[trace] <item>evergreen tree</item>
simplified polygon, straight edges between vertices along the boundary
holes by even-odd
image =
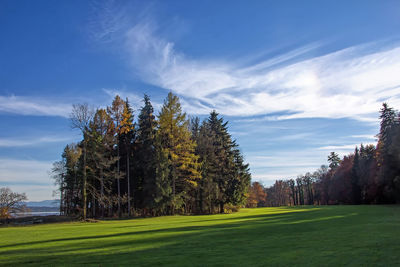
[[[75,144],[68,144],[64,149],[62,156],[62,160],[56,162],[52,170],[53,176],[59,188],[61,200],[61,205],[60,209],[64,215],[70,215],[75,213],[76,206],[80,204],[80,186],[78,174],[80,170],[79,162],[82,152],[79,146]]]
[[[202,125],[199,136],[201,137],[198,144],[202,147],[200,154],[202,162],[202,174],[204,180],[200,196],[204,201],[204,195],[208,196],[211,201],[210,205],[218,204],[219,208],[219,212],[224,213],[224,205],[228,203],[235,205],[244,204],[246,197],[247,190],[250,185],[250,177],[248,165],[244,164],[242,156],[235,141],[232,140],[227,127],[228,122],[224,122],[223,119],[218,117],[218,113],[213,111],[206,122]]]
[[[198,133],[195,132],[197,127],[196,125],[192,123],[192,129],[193,135],[197,144],[196,149],[196,154],[199,155],[200,171],[202,178],[200,182],[200,185],[197,191],[198,213],[214,213],[214,207],[217,203],[217,198],[219,193],[218,186],[216,182],[216,155],[215,150],[213,146],[215,135],[211,130],[210,125],[207,121],[203,121],[203,122],[198,131]]]
[[[351,177],[352,191],[352,194],[353,204],[360,204],[361,202],[361,197],[360,178],[360,157],[358,147],[355,148]]]
[[[200,176],[198,169],[198,156],[194,154],[196,145],[191,138],[191,133],[189,129],[189,123],[186,119],[186,113],[182,112],[178,97],[174,95],[170,92],[165,100],[161,111],[158,116],[159,120],[159,134],[163,153],[168,156],[168,162],[169,176],[172,188],[172,194],[171,211],[173,215],[176,210],[187,211],[193,208],[194,200],[190,194],[197,186]]]
[[[160,132],[156,132],[156,137],[155,148],[156,156],[155,181],[154,185],[147,182],[144,184],[149,187],[145,191],[154,189],[153,194],[150,196],[154,198],[151,200],[148,200],[155,206],[152,206],[155,215],[164,215],[173,213],[171,204],[174,201],[173,196],[173,192],[170,173],[171,168],[170,167],[169,151],[164,149],[164,147],[161,141],[162,137],[160,136]]]
[[[249,164],[245,164],[243,157],[240,151],[236,142],[233,142],[233,148],[234,146],[233,152],[234,168],[232,169],[232,173],[231,177],[228,182],[228,188],[227,192],[228,198],[228,203],[236,206],[240,206],[246,203],[247,193],[251,183],[251,176],[249,166]]]
[[[338,154],[334,152],[331,152],[329,156],[328,157],[329,167],[331,170],[335,170],[339,165],[341,160],[340,159]]]
[[[137,144],[136,168],[137,176],[135,187],[138,196],[137,205],[142,208],[152,210],[156,210],[157,189],[156,191],[157,174],[156,176],[158,162],[157,157],[156,131],[157,127],[157,123],[155,119],[153,106],[151,104],[149,96],[144,95],[144,105],[141,109],[138,118],[138,133],[136,142]]]
[[[398,182],[397,176],[400,176],[398,164],[400,163],[395,149],[398,145],[396,141],[399,134],[399,122],[396,111],[385,103],[383,103],[383,107],[380,111],[381,115],[380,116],[381,121],[380,126],[380,130],[377,151],[378,175],[378,179],[381,195],[380,201],[390,203],[392,203],[400,199],[396,194],[396,189]]]
[[[179,213],[207,213],[224,212],[226,204],[240,206],[245,204],[251,179],[248,164],[244,163],[243,157],[236,143],[228,132],[227,123],[213,111],[207,120],[200,124],[200,118],[193,118],[190,123],[181,109],[178,97],[169,93],[159,114],[159,122],[155,119],[153,107],[148,96],[144,95],[144,104],[138,117],[138,128],[136,132],[133,116],[128,100],[124,101],[117,95],[114,99],[111,106],[106,109],[98,109],[94,115],[87,105],[75,105],[71,117],[72,127],[80,129],[83,135],[82,141],[76,145],[67,145],[60,161],[54,164],[54,174],[61,196],[61,211],[68,216],[81,212],[83,218],[121,215],[121,208],[128,211],[128,216],[132,210],[141,211],[143,215],[159,215]],[[279,203],[285,203],[281,185]],[[126,183],[121,184],[120,179],[126,177]]]

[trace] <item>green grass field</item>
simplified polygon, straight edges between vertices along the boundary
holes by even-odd
[[[234,214],[195,216],[174,216],[126,220],[104,221],[93,223],[62,223],[42,225],[0,228],[0,265],[7,266],[60,266],[86,265],[91,266],[119,266],[123,265],[148,266],[164,265],[177,266],[226,266],[237,265],[244,266],[291,265],[318,266],[335,265],[400,266],[400,206],[327,206],[329,207],[275,208],[243,209]]]

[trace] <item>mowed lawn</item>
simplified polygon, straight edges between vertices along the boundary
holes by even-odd
[[[245,209],[233,214],[194,216],[172,216],[126,220],[103,221],[95,223],[66,223],[0,228],[0,266],[82,266],[155,266],[159,265],[180,266],[261,266],[272,265],[335,266],[339,265],[400,266],[400,206],[392,206],[356,206],[292,207]]]

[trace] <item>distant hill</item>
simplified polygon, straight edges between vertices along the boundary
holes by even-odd
[[[27,206],[29,210],[28,214],[30,212],[59,212],[59,207],[53,207],[37,206]]]
[[[33,201],[25,202],[26,206],[29,207],[44,207],[59,208],[60,202],[60,200],[56,199],[54,200],[49,200],[37,201]]]

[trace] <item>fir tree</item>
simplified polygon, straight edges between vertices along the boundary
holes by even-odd
[[[149,96],[145,95],[143,100],[144,104],[140,111],[138,118],[138,133],[136,142],[137,144],[137,156],[135,157],[137,165],[136,169],[137,175],[137,180],[135,186],[138,196],[140,199],[140,204],[138,199],[138,205],[142,208],[152,210],[156,209],[157,190],[156,189],[157,184],[156,175],[157,167],[158,163],[157,158],[157,150],[159,147],[156,143],[156,133],[157,123],[155,119],[153,106],[151,104]]]
[[[378,172],[378,180],[380,188],[380,192],[382,193],[380,201],[389,203],[393,203],[397,199],[396,192],[394,184],[395,179],[398,174],[398,168],[397,166],[400,161],[395,159],[399,156],[393,155],[393,147],[397,146],[392,142],[396,140],[396,138],[399,133],[398,119],[396,111],[385,103],[383,103],[383,106],[379,113],[381,113],[380,118],[381,119],[379,137],[377,149],[377,159],[379,171]]]
[[[331,170],[335,170],[339,165],[341,160],[340,159],[338,154],[334,152],[331,152],[329,156],[328,157],[329,167]]]
[[[197,186],[200,176],[198,169],[198,156],[194,154],[196,145],[191,138],[191,133],[189,129],[189,123],[186,119],[186,113],[182,112],[178,97],[174,95],[170,92],[165,101],[159,116],[159,134],[162,147],[163,153],[168,156],[168,164],[169,174],[172,190],[171,212],[173,213],[177,210],[184,211],[191,209],[194,201],[190,194]]]

